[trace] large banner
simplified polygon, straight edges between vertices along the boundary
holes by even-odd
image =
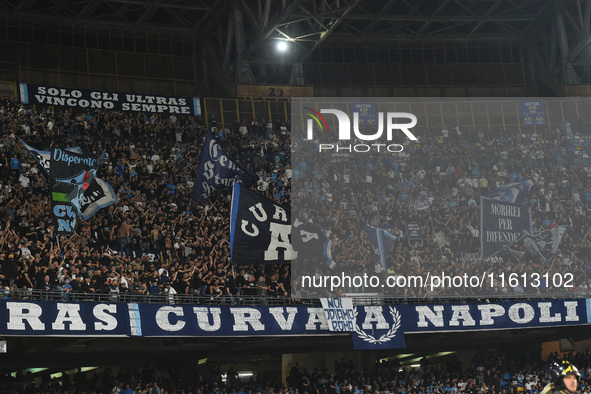
[[[482,255],[484,259],[488,258],[503,250],[510,245],[520,240],[523,235],[523,229],[531,234],[531,216],[529,208],[519,205],[497,200],[481,197],[481,239]]]
[[[85,89],[78,89],[20,83],[20,98],[23,103],[56,106],[96,109],[107,109],[111,110],[150,113],[200,115],[201,111],[199,98],[193,97],[177,97],[129,93],[109,92]]]
[[[0,300],[0,335],[31,336],[142,336],[146,337],[161,336],[255,336],[308,335],[331,334],[330,327],[325,310],[320,306],[225,306],[118,303],[23,301]],[[470,331],[562,326],[591,324],[589,313],[591,303],[589,299],[459,304],[444,304],[361,306],[354,307],[352,312],[339,303],[327,304],[336,315],[341,310],[338,326],[353,328],[352,337],[356,349],[380,349],[405,347],[405,335],[431,332]],[[353,315],[353,327],[346,322]]]
[[[3,300],[0,304],[0,332],[4,335],[49,336],[53,335],[60,336],[130,336],[128,312],[127,304],[83,302],[79,303],[46,301],[7,301]]]
[[[242,183],[247,186],[254,184],[258,180],[258,176],[246,168],[236,163],[232,157],[224,151],[222,147],[213,137],[212,133],[208,132],[201,156],[192,192],[192,198],[197,202],[202,202],[208,199],[210,195],[214,190],[225,189],[230,189],[236,183]]]
[[[415,305],[369,306],[356,308],[356,329],[353,335],[355,349],[368,349],[401,348],[405,347],[405,334],[427,332],[472,331],[557,326],[576,324],[591,324],[588,314],[590,302],[588,300],[508,302],[480,304],[437,304]]]
[[[96,171],[100,163],[99,159],[56,148],[51,151],[50,166],[50,188],[52,208],[52,213],[54,217],[54,224],[58,234],[68,234],[74,231],[76,220],[76,212],[66,196],[73,191],[76,186],[85,182],[91,176],[96,175]]]

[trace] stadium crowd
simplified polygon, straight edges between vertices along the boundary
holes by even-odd
[[[65,109],[35,111],[10,99],[3,99],[0,106],[0,279],[4,287],[45,291],[87,295],[105,293],[114,295],[127,294],[143,297],[158,294],[194,294],[211,297],[235,295],[243,288],[242,294],[264,294],[268,296],[288,296],[290,287],[289,265],[233,267],[230,262],[228,221],[229,201],[227,194],[216,193],[204,204],[193,204],[190,196],[206,126],[199,118],[149,116],[100,111],[80,113]],[[86,222],[78,221],[74,236],[57,238],[50,213],[47,176],[17,138],[40,150],[62,147],[80,146],[84,153],[97,157],[105,151],[109,159],[103,163],[99,174],[117,193],[119,203],[101,211]],[[263,187],[260,191],[279,201],[286,198],[285,163],[289,163],[286,127],[283,122],[271,126],[276,138],[269,141],[265,122],[244,123],[232,128],[219,129],[218,137],[227,142],[230,153],[259,174]],[[237,130],[247,125],[251,134],[247,137]]]
[[[419,366],[401,366],[396,359],[376,363],[373,367],[361,367],[346,359],[335,360],[333,365],[310,368],[294,363],[285,381],[271,374],[256,374],[242,378],[233,366],[224,372],[216,365],[205,365],[196,371],[186,367],[172,366],[165,368],[146,367],[142,368],[122,367],[117,369],[105,368],[89,372],[73,371],[51,378],[49,371],[36,376],[29,372],[18,371],[14,376],[5,376],[0,385],[4,392],[37,393],[152,393],[212,393],[245,394],[253,393],[272,394],[313,394],[356,393],[380,394],[481,393],[508,394],[512,393],[535,394],[541,393],[544,387],[555,380],[548,366],[554,361],[568,360],[580,370],[579,392],[591,393],[591,352],[585,351],[567,354],[563,359],[554,353],[543,362],[537,354],[513,354],[506,352],[487,352],[479,351],[468,365],[463,365],[455,354],[428,360],[423,358]]]
[[[428,137],[419,137],[418,144],[402,138],[398,142],[406,146],[396,159],[380,153],[315,155],[319,141],[295,141],[292,156],[295,163],[292,200],[293,208],[298,214],[333,232],[332,254],[341,269],[353,276],[365,272],[377,275],[404,276],[446,272],[450,275],[467,275],[481,277],[486,273],[518,273],[529,278],[545,272],[565,278],[566,273],[572,274],[571,287],[564,287],[565,281],[542,281],[535,287],[530,280],[513,285],[485,282],[482,291],[474,287],[441,286],[432,289],[422,285],[390,288],[394,295],[405,297],[470,296],[495,296],[500,297],[544,294],[561,292],[586,294],[591,287],[591,215],[591,169],[589,151],[588,125],[582,120],[572,127],[566,122],[542,135],[525,135],[503,130],[486,133],[482,130],[461,133],[459,125],[453,128],[455,136],[433,130]],[[529,245],[517,242],[510,247],[518,253],[512,255],[506,250],[484,261],[480,256],[481,240],[481,214],[480,197],[502,186],[531,179],[532,184],[523,203],[531,209],[532,233],[541,232],[561,226],[566,230],[556,254],[546,261]],[[385,267],[378,263],[364,228],[367,224],[388,230],[398,239],[388,253]],[[416,239],[411,240],[407,231],[407,224],[417,224],[422,234]],[[302,275],[319,275],[319,268],[312,263]],[[416,202],[421,199],[429,201],[427,209],[417,209]]]
[[[432,129],[416,143],[401,139],[405,151],[397,156],[362,154],[350,156],[333,155],[317,169],[306,157],[307,142],[291,141],[289,122],[245,121],[225,126],[196,117],[151,115],[96,110],[83,112],[57,108],[31,108],[6,97],[0,104],[0,280],[5,288],[63,292],[66,298],[71,294],[126,294],[141,297],[158,294],[199,295],[213,297],[258,294],[275,297],[315,298],[326,294],[302,288],[296,277],[292,287],[289,264],[233,266],[230,259],[229,230],[230,205],[228,192],[215,192],[207,202],[195,204],[190,197],[205,132],[214,126],[217,138],[235,159],[259,175],[256,191],[288,207],[292,199],[291,184],[296,185],[297,212],[332,232],[332,253],[340,271],[378,275],[400,275],[442,271],[479,275],[483,272],[573,273],[571,292],[587,293],[591,285],[591,166],[589,162],[589,141],[582,122],[566,127],[566,122],[543,136],[521,135],[507,131],[459,133],[460,125],[445,133]],[[86,222],[78,220],[74,236],[57,237],[51,221],[47,177],[17,137],[39,150],[80,146],[85,153],[97,157],[105,151],[109,158],[102,164],[98,175],[116,190],[120,202],[101,211]],[[480,260],[480,196],[507,183],[528,179],[533,181],[525,203],[531,208],[533,232],[565,225],[566,231],[556,256],[546,262],[530,248],[519,245],[526,254],[518,260],[505,254],[493,262]],[[389,253],[385,269],[378,262],[365,232],[365,223],[389,229],[398,239]],[[472,288],[448,288],[406,287],[394,289],[398,296],[409,297],[475,295]],[[556,282],[543,282],[537,287],[498,285],[486,289],[488,295],[546,294],[557,290]],[[409,240],[405,230],[408,223],[417,223],[423,232],[420,240]],[[418,211],[412,205],[422,195],[430,200],[430,209]],[[317,264],[303,267],[308,275],[323,275],[325,268]],[[291,152],[297,152],[298,162],[290,166]],[[338,295],[351,289],[339,289]]]

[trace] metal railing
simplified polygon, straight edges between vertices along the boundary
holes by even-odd
[[[123,303],[147,303],[168,304],[231,305],[270,305],[309,304],[308,300],[299,300],[289,297],[273,297],[257,295],[218,296],[190,294],[163,294],[111,293],[91,292],[93,293],[67,292],[58,290],[17,289],[5,290],[0,290],[0,299],[13,300],[25,300],[67,302]]]
[[[87,294],[75,292],[66,292],[59,290],[5,289],[0,291],[0,299],[63,302],[127,303],[148,303],[163,304],[237,306],[243,305],[254,306],[271,306],[294,305],[320,306],[320,300],[316,298],[296,298],[292,296],[281,296],[277,297],[260,295],[210,296],[212,295],[180,294],[171,295],[165,294],[139,294],[135,293],[113,294],[96,292]],[[548,293],[521,295],[510,295],[490,297],[485,296],[464,298],[451,295],[447,296],[443,295],[435,297],[394,297],[388,296],[355,294],[345,296],[352,296],[354,305],[389,305],[412,304],[453,303],[480,303],[553,299],[569,299],[586,298],[590,295],[586,292],[577,292],[563,293]]]

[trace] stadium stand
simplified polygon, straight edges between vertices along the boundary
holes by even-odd
[[[131,115],[115,112],[75,113],[68,111],[35,110],[5,99],[2,106],[3,156],[2,228],[1,233],[2,286],[21,297],[65,291],[51,298],[79,299],[107,293],[116,299],[148,299],[158,295],[224,297],[258,295],[285,297],[292,292],[288,265],[232,266],[229,254],[229,198],[221,192],[204,205],[194,204],[190,198],[198,157],[207,127],[197,118],[167,119],[159,116]],[[497,268],[527,272],[546,262],[530,248],[517,265],[510,258],[504,263],[474,264],[468,257],[479,254],[479,197],[508,183],[533,179],[526,201],[532,212],[533,226],[537,232],[563,225],[568,227],[553,267],[555,273],[567,269],[574,274],[573,286],[567,290],[573,295],[587,293],[591,278],[589,270],[590,202],[588,194],[591,171],[579,155],[570,155],[575,146],[587,144],[586,125],[582,120],[563,133],[557,128],[536,139],[510,133],[465,131],[466,144],[456,144],[438,135],[423,138],[416,148],[411,146],[399,162],[378,161],[368,172],[365,156],[342,171],[338,166],[324,169],[324,183],[313,181],[305,192],[322,189],[315,204],[307,207],[310,216],[324,219],[316,224],[333,232],[333,255],[341,268],[374,273],[376,264],[363,225],[368,222],[391,228],[400,241],[390,252],[388,272],[376,272],[382,275],[401,275],[437,271],[442,264],[459,273],[469,266],[475,276]],[[97,157],[104,150],[110,158],[101,165],[102,176],[116,190],[120,203],[93,216],[88,222],[80,222],[75,237],[57,239],[48,212],[47,179],[27,151],[15,137],[21,136],[40,150],[77,145]],[[272,128],[272,137],[265,136],[266,130],[253,124],[245,135],[239,132],[241,125],[220,126],[217,136],[229,153],[259,176],[257,191],[283,205],[290,206],[290,132],[281,133],[281,123]],[[551,295],[555,290],[550,283],[534,288],[499,286],[488,295],[501,297]],[[396,296],[419,299],[428,296],[474,296],[469,289],[442,288],[435,294],[425,294],[426,288],[400,288]],[[406,225],[417,222],[425,234],[421,242],[404,242]],[[433,203],[428,213],[412,210],[412,203],[427,192]],[[348,238],[365,239],[363,248],[350,251]],[[356,196],[357,201],[332,201],[331,195]],[[348,205],[348,218],[337,215],[343,204]],[[435,238],[440,233],[447,239],[442,245]],[[384,180],[392,186],[385,192],[381,187]],[[318,298],[312,291],[302,298]],[[358,196],[360,184],[367,193]],[[297,164],[302,174],[305,162]]]
[[[580,369],[579,392],[591,392],[591,357],[588,330],[591,319],[591,187],[589,99],[568,96],[590,96],[591,67],[588,53],[591,4],[588,0],[446,0],[439,2],[416,0],[189,1],[133,0],[53,1],[0,1],[0,393],[422,393],[540,393],[554,378],[550,363],[566,358]],[[288,210],[298,204],[298,213],[329,233],[332,260],[343,275],[372,275],[380,279],[422,277],[439,272],[483,279],[480,293],[475,286],[395,286],[383,296],[364,286],[343,285],[330,292],[305,285],[302,278],[328,278],[332,265],[304,259],[305,264],[240,264],[232,256],[233,197],[228,189],[216,191],[204,202],[196,203],[191,196],[204,142],[210,132],[231,158],[257,175],[252,190]],[[405,149],[397,157],[327,155],[329,161],[317,167],[310,152],[327,136],[303,142],[290,110],[296,96],[308,103],[320,97],[382,97],[472,97],[467,99],[419,100],[395,104],[427,121],[416,128],[417,143],[394,137]],[[43,152],[78,147],[87,156],[107,155],[96,174],[113,189],[119,201],[86,220],[78,219],[71,235],[60,235],[53,222],[54,185],[24,143]],[[523,207],[531,209],[531,233],[495,252],[492,259],[481,258],[481,198],[507,184],[529,184]],[[518,110],[527,96],[558,96],[541,100],[543,122],[527,126]],[[378,230],[391,232],[392,249],[373,245]],[[111,110],[117,95],[128,98],[127,106]],[[289,50],[279,54],[270,45],[279,39]],[[334,332],[337,323],[348,323],[349,333]],[[536,244],[533,234],[555,237]],[[82,90],[96,100],[77,99]],[[486,285],[489,275],[504,279]],[[530,279],[545,274],[533,287]],[[333,104],[329,99],[308,105]],[[329,318],[331,312],[350,319]]]
[[[267,295],[284,297],[290,293],[289,267],[277,266],[234,267],[244,279],[234,272],[229,260],[228,225],[229,200],[220,194],[204,205],[196,206],[190,199],[198,155],[197,144],[205,134],[205,125],[197,119],[180,119],[173,123],[170,119],[104,112],[75,114],[68,112],[37,112],[4,99],[2,107],[3,155],[2,242],[2,280],[5,287],[49,292],[62,291],[66,280],[71,288],[62,298],[70,299],[97,294],[153,296],[163,294],[171,287],[180,295],[194,295],[213,297],[238,295],[239,290],[249,291],[249,275],[258,280],[263,276]],[[81,145],[89,153],[107,152],[109,160],[103,164],[104,177],[116,191],[121,204],[100,214],[78,228],[74,238],[58,240],[48,214],[47,179],[18,140],[24,124],[31,130],[24,135],[30,145],[45,149],[44,141],[51,141],[51,146]],[[261,176],[261,191],[272,197],[284,192],[289,185],[283,172],[288,162],[288,139],[276,130],[280,138],[268,146],[262,137],[245,138],[234,129],[227,128],[218,134],[234,147],[232,152]],[[131,250],[142,250],[150,253],[154,258],[140,255],[132,259]],[[279,190],[273,178],[284,183]],[[45,276],[49,276],[49,285],[43,283]]]

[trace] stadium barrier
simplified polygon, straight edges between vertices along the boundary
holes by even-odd
[[[320,306],[319,298],[298,298],[287,296],[272,297],[252,294],[216,297],[211,295],[181,294],[170,295],[164,294],[153,295],[147,294],[122,294],[96,293],[86,294],[74,292],[67,293],[61,290],[52,290],[48,291],[35,289],[6,289],[0,289],[0,299],[9,300],[39,300],[61,302],[88,302],[111,303],[127,303],[132,302],[145,303],[189,305],[309,305]],[[399,297],[387,297],[377,294],[347,294],[346,297],[351,296],[355,305],[388,305],[434,303],[450,303],[459,301],[457,296],[449,295],[443,295],[428,298],[411,296]],[[538,300],[559,300],[579,298],[584,298],[588,293],[575,291],[566,299],[564,293],[550,293],[530,294],[523,296],[509,294],[504,296],[483,298],[462,298],[461,303],[480,302]]]

